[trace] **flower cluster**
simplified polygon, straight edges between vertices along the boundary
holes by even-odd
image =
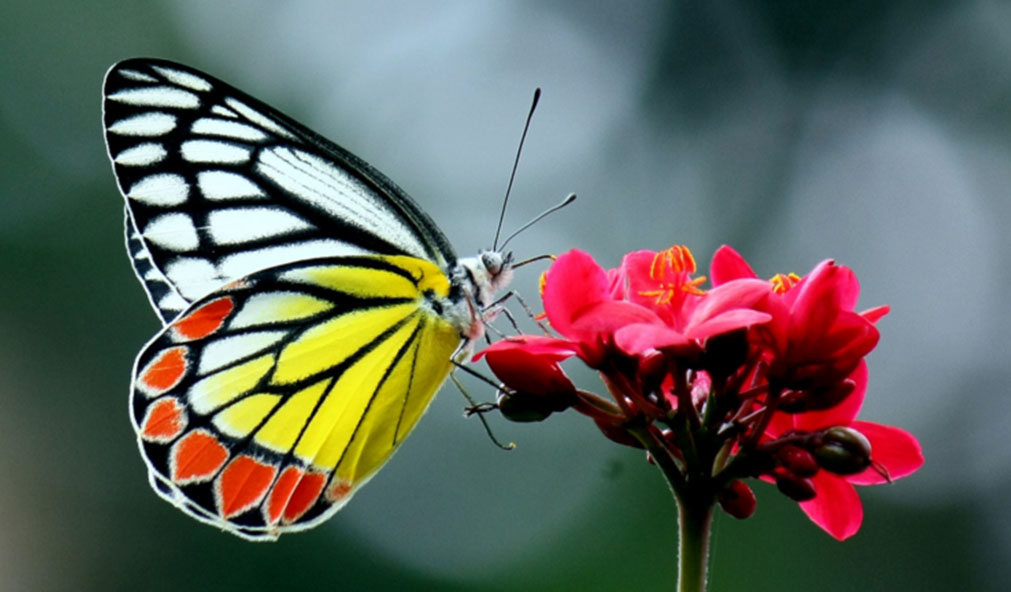
[[[639,251],[626,255],[618,268],[605,270],[584,252],[574,250],[558,257],[542,280],[544,313],[555,335],[522,335],[499,341],[480,353],[503,384],[497,405],[503,415],[517,421],[538,421],[569,407],[591,418],[608,439],[647,450],[649,460],[660,467],[679,498],[709,499],[737,518],[751,516],[756,498],[742,479],[756,477],[773,483],[821,527],[840,541],[856,533],[862,520],[862,506],[853,486],[884,483],[911,474],[924,462],[917,439],[901,429],[856,419],[866,392],[867,370],[864,358],[880,339],[875,323],[889,311],[887,307],[855,312],[859,288],[854,272],[829,260],[821,263],[805,276],[779,275],[769,280],[760,280],[743,258],[728,246],[717,250],[710,267],[711,288],[703,289],[706,278],[696,276],[696,262],[687,247],[676,246],[661,252]],[[609,396],[605,397],[577,388],[561,368],[561,362],[574,357],[599,372]]]

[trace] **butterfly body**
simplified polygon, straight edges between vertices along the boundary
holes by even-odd
[[[511,257],[492,250],[459,260],[433,221],[395,184],[357,157],[273,109],[207,74],[163,60],[137,59],[116,64],[107,75],[104,90],[104,119],[108,152],[126,205],[127,248],[135,270],[164,326],[141,352],[134,365],[130,415],[154,490],[192,516],[250,540],[270,540],[285,532],[310,528],[334,513],[385,463],[418,421],[458,358],[483,334],[485,311],[511,276]]]

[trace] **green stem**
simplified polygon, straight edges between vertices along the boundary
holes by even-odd
[[[707,496],[697,497],[687,493],[677,497],[679,524],[679,559],[678,592],[705,592],[707,585],[707,576],[709,545],[715,500]]]
[[[704,486],[699,490],[701,482],[689,483],[674,459],[656,434],[647,428],[629,430],[650,452],[670,487],[678,508],[679,530],[678,556],[679,560],[678,592],[705,592],[707,583],[707,575],[710,535],[716,499],[710,487]]]

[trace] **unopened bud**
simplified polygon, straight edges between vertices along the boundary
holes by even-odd
[[[835,426],[824,431],[817,446],[812,450],[819,465],[826,470],[839,475],[851,475],[861,472],[871,465],[871,445],[868,439],[856,429],[840,426]]]
[[[785,471],[774,473],[774,478],[778,489],[788,497],[798,502],[808,501],[816,497],[816,490],[811,479],[801,477]]]
[[[805,478],[814,476],[819,471],[819,465],[812,453],[802,448],[792,445],[787,445],[782,448],[776,453],[783,467],[793,474],[799,477]]]
[[[553,410],[546,405],[546,399],[529,393],[500,391],[497,400],[497,406],[503,417],[515,422],[533,422],[542,421],[552,414]]]
[[[736,480],[731,482],[728,486],[721,491],[718,497],[719,504],[724,511],[735,518],[742,519],[750,517],[755,511],[757,504],[756,498],[753,492],[747,484],[740,480]]]

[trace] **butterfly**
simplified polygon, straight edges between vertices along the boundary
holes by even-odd
[[[206,73],[162,59],[130,59],[114,65],[106,75],[102,97],[105,139],[119,189],[125,199],[127,248],[135,271],[163,325],[137,356],[133,371],[129,413],[154,491],[192,517],[249,540],[273,540],[283,533],[312,528],[338,511],[387,461],[417,423],[453,366],[482,334],[493,296],[512,278],[512,256],[491,249],[459,260],[437,225],[402,189],[361,159],[272,108]]]

